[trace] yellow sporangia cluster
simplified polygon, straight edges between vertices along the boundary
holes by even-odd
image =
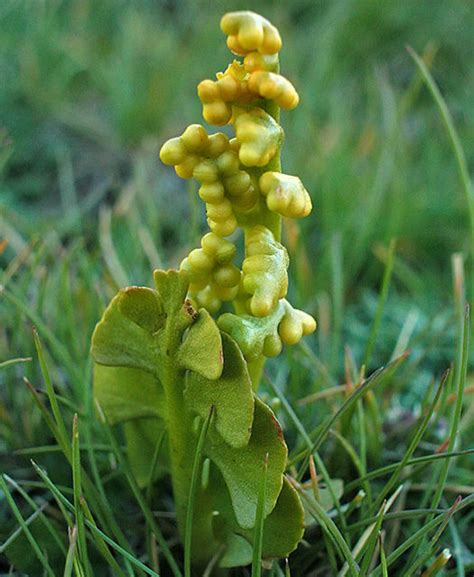
[[[236,212],[246,213],[256,205],[258,198],[258,194],[248,173],[240,168],[239,151],[240,145],[236,138],[231,140],[224,134],[220,133],[209,135],[203,126],[194,124],[187,128],[181,136],[171,139],[164,144],[160,152],[160,158],[166,164],[173,165],[178,176],[186,179],[194,177],[201,185],[199,189],[199,197],[205,202],[208,223],[211,230],[220,237],[226,237],[234,233],[238,225]]]
[[[203,307],[212,312],[217,312],[223,301],[233,301],[237,296],[242,272],[233,264],[237,249],[233,243],[211,232],[204,235],[201,241],[201,248],[193,250],[181,263],[181,269],[188,273],[190,281],[190,297],[197,302],[198,307]]]
[[[255,317],[267,317],[275,307],[280,299],[286,296],[288,288],[287,270],[289,263],[287,251],[283,245],[275,240],[270,230],[263,226],[256,226],[250,229],[246,237],[246,254],[242,267],[242,284],[246,294],[252,295],[248,300],[247,310]]]
[[[299,218],[307,216],[312,211],[312,205],[310,197],[299,178],[275,172],[270,171],[264,173],[259,180],[259,187],[261,192],[266,198],[266,202],[268,209],[286,217],[293,218]]]
[[[184,179],[193,178],[200,183],[199,196],[206,206],[207,221],[211,231],[202,238],[201,247],[192,251],[181,263],[181,269],[188,273],[190,281],[190,297],[196,305],[216,314],[224,301],[233,303],[236,314],[227,312],[218,319],[219,325],[237,341],[248,360],[253,360],[260,355],[273,356],[280,352],[282,344],[295,344],[301,337],[314,331],[317,325],[311,316],[295,309],[285,300],[288,288],[288,254],[280,239],[281,217],[300,218],[307,216],[312,210],[311,198],[298,177],[280,173],[280,151],[284,138],[283,130],[279,124],[279,108],[291,109],[297,106],[299,97],[291,82],[279,74],[278,54],[282,44],[278,30],[264,18],[250,11],[228,13],[221,19],[221,29],[227,36],[227,46],[242,60],[235,60],[213,80],[203,80],[198,86],[198,95],[203,106],[203,118],[209,124],[219,126],[230,125],[235,133],[232,139],[221,131],[211,135],[201,124],[190,125],[181,136],[166,141],[159,154],[165,164],[174,166],[177,174]],[[243,230],[245,247],[241,270],[233,263],[237,257],[236,232],[239,228]]]
[[[237,104],[247,104],[256,99],[266,99],[274,101],[280,107],[286,109],[295,108],[299,102],[299,97],[293,85],[285,78],[277,73],[269,71],[266,67],[271,65],[268,59],[252,57],[248,55],[242,65],[235,60],[224,73],[218,73],[216,81],[204,80],[198,85],[198,95],[203,105],[203,117],[209,123],[215,125],[224,125],[231,121],[233,106]]]

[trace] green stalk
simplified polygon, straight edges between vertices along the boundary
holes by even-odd
[[[184,375],[176,369],[176,364],[173,358],[169,358],[163,371],[164,375],[163,383],[168,411],[167,422],[173,489],[178,525],[181,534],[184,535],[186,513],[190,484],[190,470],[196,445],[196,440],[191,429],[191,417],[187,411],[183,393]],[[177,348],[171,348],[167,350],[176,350]]]
[[[276,241],[281,242],[281,236],[282,216],[267,209],[265,202],[263,204],[265,215],[265,224],[272,232]],[[265,172],[270,171],[281,172],[281,145],[275,155],[265,167],[259,168],[247,169],[251,176],[255,176],[258,180],[259,176]],[[273,100],[265,100],[260,107],[267,112],[274,119],[279,126],[280,124],[280,107]],[[278,59],[273,72],[278,73],[280,69]]]
[[[186,531],[189,502],[192,486],[192,475],[194,458],[199,448],[197,435],[193,432],[193,424],[194,418],[187,408],[184,397],[185,379],[185,373],[182,369],[178,369],[178,362],[173,353],[179,350],[181,335],[180,329],[168,323],[164,342],[165,350],[170,352],[163,366],[161,378],[166,399],[167,413],[167,425],[171,471],[171,475],[177,519],[178,529],[184,541],[186,537]],[[212,507],[205,495],[200,495],[196,505],[198,512],[195,516],[192,533],[193,541],[193,557],[196,558],[196,552],[203,559],[208,559],[212,557],[214,551],[215,539],[208,521],[212,514]]]
[[[259,199],[260,205],[260,210],[262,214],[262,222],[272,233],[276,241],[280,242],[282,233],[282,217],[278,214],[269,210],[266,205],[265,201],[261,195]],[[281,144],[275,155],[265,167],[255,167],[246,169],[255,185],[258,181],[260,176],[267,171],[281,172]],[[254,391],[257,391],[262,378],[266,359],[263,355],[248,365]],[[280,108],[274,101],[266,100],[261,103],[260,107],[264,110],[280,125]],[[236,313],[246,313],[241,308],[240,304],[235,301],[233,303]],[[279,62],[277,61],[273,72],[279,73]],[[247,229],[244,228],[245,247],[247,244]]]

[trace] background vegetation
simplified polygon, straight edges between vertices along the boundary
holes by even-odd
[[[339,495],[329,500],[327,518],[334,519],[352,548],[381,504],[378,495],[390,496],[405,478],[392,518],[383,521],[387,557],[454,502],[456,495],[468,496],[474,487],[472,454],[434,461],[429,455],[470,449],[474,439],[472,383],[463,370],[463,349],[468,350],[462,270],[471,271],[469,213],[456,159],[437,106],[405,48],[407,43],[423,56],[449,107],[470,167],[474,161],[474,34],[474,8],[469,0],[407,2],[363,0],[265,1],[252,6],[279,26],[283,39],[282,68],[300,92],[301,105],[282,119],[286,134],[284,171],[299,175],[312,195],[315,211],[300,227],[286,226],[285,235],[290,252],[292,301],[319,319],[317,335],[270,363],[263,392],[278,411],[293,458],[318,434],[318,427],[347,400],[361,373],[369,374],[410,348],[409,357],[378,381],[371,396],[354,404],[332,426],[319,451],[330,477],[345,481]],[[174,267],[197,242],[206,222],[193,184],[181,181],[157,160],[160,143],[202,117],[195,84],[227,65],[229,57],[218,23],[224,11],[245,7],[236,1],[146,0],[131,2],[108,0],[3,0],[0,4],[0,284],[0,469],[6,476],[0,494],[0,570],[15,575],[66,574],[68,542],[64,517],[54,498],[54,486],[72,502],[80,496],[61,448],[74,461],[69,441],[53,439],[61,425],[49,426],[37,405],[59,407],[69,432],[74,412],[78,413],[82,461],[96,492],[83,480],[84,495],[100,527],[134,558],[156,569],[154,525],[144,522],[144,513],[102,427],[96,421],[91,403],[89,341],[93,328],[116,288],[130,284],[150,284],[153,267]],[[390,575],[415,575],[430,565],[445,546],[454,554],[444,573],[461,576],[474,572],[473,513],[468,501],[389,563]],[[315,524],[289,563],[293,575],[332,575],[331,549]],[[161,485],[150,505],[178,563],[181,553],[174,534],[169,487]],[[368,482],[354,482],[368,471],[402,462],[414,437],[413,456],[428,460],[404,468],[389,487],[390,473]],[[88,547],[95,575],[118,574],[113,562],[100,555],[99,535],[88,527]],[[377,542],[367,537],[363,544],[374,576],[382,571]],[[437,402],[430,404],[444,369],[454,366]],[[130,574],[143,574],[119,552],[116,560]],[[31,326],[37,327],[45,357],[40,365]],[[33,469],[31,458],[48,472],[52,486]],[[353,500],[360,487],[368,494],[359,508]],[[52,397],[47,385],[46,364],[58,396]],[[69,520],[80,528],[82,515],[76,510]],[[415,438],[428,413],[424,437]],[[161,559],[163,575],[171,574],[168,562]],[[36,398],[24,383],[24,376],[38,392]],[[460,414],[462,387],[465,391],[464,412]],[[44,514],[52,525],[45,531]]]

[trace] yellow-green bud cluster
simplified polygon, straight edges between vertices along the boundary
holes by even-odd
[[[203,307],[212,312],[217,312],[221,305],[222,301],[233,301],[237,296],[241,275],[240,271],[232,262],[236,254],[236,246],[231,242],[212,233],[207,233],[201,240],[201,248],[193,250],[182,262],[180,268],[188,273],[190,284],[190,298],[195,301],[197,307]]]
[[[176,173],[183,178],[194,178],[200,183],[199,196],[206,206],[207,221],[211,231],[202,238],[201,247],[192,251],[181,263],[181,269],[188,273],[190,281],[190,298],[199,306],[216,313],[224,302],[232,301],[239,314],[226,313],[219,318],[219,325],[237,341],[248,360],[256,359],[260,355],[273,356],[279,353],[283,344],[294,344],[303,336],[314,331],[316,324],[312,317],[293,308],[285,299],[288,288],[288,253],[280,241],[280,217],[301,218],[308,215],[312,209],[311,198],[299,179],[279,172],[279,157],[284,135],[278,121],[278,108],[293,109],[300,100],[294,86],[279,73],[278,53],[281,48],[281,39],[277,29],[264,18],[252,12],[244,11],[226,14],[221,21],[221,28],[228,37],[227,43],[232,52],[242,57],[242,61],[235,60],[213,80],[204,80],[198,86],[198,95],[203,105],[203,118],[212,125],[232,125],[236,137],[231,139],[224,133],[209,134],[203,126],[196,124],[189,126],[180,137],[171,139],[163,145],[159,155],[164,163],[175,167]],[[241,273],[234,263],[236,248],[233,242],[224,238],[233,234],[239,226],[244,230],[245,252]]]
[[[218,320],[219,327],[228,334],[237,342],[245,357],[250,362],[256,360],[262,355],[269,357],[277,356],[281,351],[283,345],[294,345],[304,336],[312,333],[316,328],[316,322],[309,314],[293,308],[285,299],[281,299],[272,313],[265,317],[258,318],[248,315],[242,315],[238,316],[230,313],[224,313]]]
[[[240,144],[239,153],[240,162],[247,167],[262,167],[267,165],[277,153],[283,140],[283,132],[281,128],[275,120],[270,115],[260,108],[253,108],[247,112],[241,109],[237,109],[234,113],[235,119],[233,123],[235,128],[236,138]]]
[[[281,38],[277,28],[273,26],[270,22],[261,16],[255,13],[247,11],[226,13],[221,20],[221,30],[228,36],[227,40],[227,44],[230,50],[236,54],[243,55],[256,51],[263,54],[275,54],[280,51],[282,44]]]
[[[271,232],[263,226],[255,226],[248,232],[246,241],[246,257],[242,266],[243,275],[242,282],[245,292],[251,295],[248,306],[249,312],[256,317],[265,317],[275,308],[279,300],[285,297],[288,289],[288,281],[287,270],[289,263],[288,255],[284,246],[275,240]]]
[[[227,69],[224,73],[218,73],[216,82],[208,79],[202,81],[198,86],[198,95],[203,105],[203,116],[206,121],[213,125],[225,125],[231,120],[232,114],[232,105],[236,102],[246,103],[251,101],[255,97],[250,94],[247,81],[245,79],[246,73],[244,67],[235,60]]]
[[[181,136],[167,141],[160,150],[160,158],[166,164],[174,166],[177,174],[183,178],[189,178],[193,177],[200,183],[199,196],[206,204],[207,219],[210,229],[219,236],[225,237],[231,235],[238,227],[236,212],[244,213],[253,208],[257,201],[258,195],[247,172],[240,169],[239,150],[239,142],[235,139],[230,140],[223,132],[209,135],[203,126],[196,123],[187,128]]]
[[[264,173],[259,180],[260,191],[266,198],[267,207],[272,211],[291,218],[301,218],[307,216],[312,211],[312,204],[310,196],[304,187],[300,179],[296,177],[275,172],[270,171]]]
[[[299,96],[291,82],[279,74],[268,70],[275,66],[272,59],[258,53],[251,53],[246,56],[243,65],[235,60],[224,73],[218,73],[216,81],[208,79],[202,81],[198,86],[198,95],[203,105],[203,116],[208,123],[219,126],[231,122],[233,105],[245,105],[263,98],[274,101],[281,107],[285,109],[293,109],[299,104]]]
[[[289,80],[278,74],[262,70],[258,70],[249,75],[248,81],[248,85],[250,92],[258,95],[262,98],[275,101],[281,108],[288,109],[293,109],[299,104],[299,96],[295,89]]]
[[[312,333],[316,328],[316,323],[313,317],[305,312],[294,308],[288,303],[287,309],[278,327],[278,332],[283,344],[288,345],[293,345],[299,342],[302,337]]]

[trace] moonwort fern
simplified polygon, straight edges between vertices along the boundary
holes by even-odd
[[[213,125],[230,125],[235,136],[231,138],[222,132],[211,134],[201,125],[194,124],[162,146],[159,157],[181,177],[199,181],[199,196],[205,204],[209,231],[203,236],[200,248],[193,249],[176,270],[154,272],[155,288],[133,287],[123,288],[110,303],[92,338],[95,400],[111,424],[123,423],[129,462],[139,484],[145,486],[149,479],[153,453],[160,438],[165,434],[153,481],[167,474],[171,477],[179,531],[184,540],[193,463],[202,419],[211,419],[202,450],[205,470],[194,498],[191,542],[193,563],[204,564],[221,550],[220,567],[231,567],[251,563],[257,508],[264,517],[262,554],[265,559],[287,556],[302,538],[304,513],[298,496],[284,476],[288,451],[279,424],[271,410],[256,394],[265,359],[279,354],[284,344],[292,345],[317,328],[313,317],[292,307],[287,300],[289,255],[281,242],[281,217],[300,218],[311,212],[311,198],[298,178],[281,173],[280,152],[284,137],[279,121],[279,108],[292,109],[298,104],[298,94],[290,82],[279,74],[278,54],[282,43],[277,29],[261,16],[251,12],[227,13],[220,22],[230,50],[238,56],[216,80],[205,80],[197,86],[206,122]],[[243,240],[243,263],[237,264],[237,244]],[[265,462],[265,491],[260,491]]]

